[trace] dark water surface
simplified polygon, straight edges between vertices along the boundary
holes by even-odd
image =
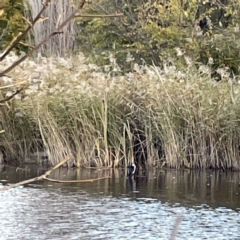
[[[236,240],[240,239],[240,189],[239,185],[240,173],[211,171],[169,170],[159,170],[149,171],[146,176],[140,176],[132,181],[128,181],[125,170],[103,170],[87,169],[83,170],[71,169],[58,169],[50,177],[63,180],[87,179],[107,176],[111,177],[91,183],[55,183],[44,181],[5,191],[0,191],[0,240],[15,239],[119,239],[170,239],[172,230],[177,219],[181,219],[177,234],[175,239],[232,239]],[[14,183],[43,174],[46,171],[27,167],[20,169],[9,167],[2,167],[0,171],[0,186],[9,183]]]

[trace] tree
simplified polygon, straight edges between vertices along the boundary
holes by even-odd
[[[4,50],[13,39],[17,37],[19,33],[20,33],[25,30],[26,23],[23,17],[24,15],[24,5],[22,0],[2,0],[0,4],[0,33],[1,31],[0,38],[0,51]],[[25,51],[27,50],[27,46],[25,45],[26,41],[24,41],[16,47],[17,52],[18,51]]]
[[[180,47],[186,53],[195,60],[206,62],[206,57],[199,59],[199,51],[203,51],[215,35],[224,30],[229,29],[238,22],[239,10],[240,3],[235,0],[229,0],[213,1],[207,0],[203,1],[193,0],[147,0],[136,1],[110,0],[103,0],[91,4],[88,8],[88,12],[102,14],[108,14],[118,12],[123,12],[125,16],[121,19],[80,19],[77,23],[79,27],[79,35],[78,39],[81,51],[88,55],[94,61],[101,64],[106,64],[106,57],[110,52],[116,57],[122,66],[126,66],[126,56],[129,51],[132,54],[136,62],[141,62],[142,57],[148,63],[152,64],[152,61],[159,65],[164,60],[176,57],[175,47]]]

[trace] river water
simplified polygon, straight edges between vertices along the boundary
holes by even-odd
[[[178,230],[174,239],[223,239],[229,239],[240,240],[240,188],[239,183],[240,173],[213,171],[167,170],[149,170],[145,176],[137,176],[135,180],[129,181],[126,177],[126,171],[119,169],[112,170],[96,169],[59,169],[51,174],[51,178],[66,180],[85,179],[109,176],[111,177],[91,183],[66,183],[38,182],[6,191],[0,191],[0,240],[27,239],[118,239],[173,239],[173,229]],[[14,183],[43,174],[45,170],[28,167],[24,168],[2,167],[0,171],[0,186],[9,183]],[[178,222],[178,228],[174,227]]]

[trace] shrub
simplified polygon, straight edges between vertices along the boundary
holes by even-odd
[[[73,153],[75,157],[75,164],[79,166],[126,166],[133,160],[137,161],[140,165],[161,166],[165,165],[176,168],[184,166],[188,168],[239,168],[239,134],[240,126],[239,117],[240,111],[239,106],[240,102],[239,93],[240,89],[237,79],[228,78],[228,81],[218,82],[212,80],[209,66],[202,65],[198,69],[191,65],[183,69],[165,63],[164,68],[134,65],[134,72],[124,74],[124,76],[113,76],[108,72],[101,72],[97,66],[91,64],[87,65],[82,62],[82,57],[71,60],[38,58],[38,63],[27,61],[18,68],[12,74],[24,75],[30,80],[29,85],[21,97],[16,98],[7,106],[2,106],[1,115],[1,124],[6,133],[0,135],[0,146],[7,156],[15,156],[24,159],[29,152],[42,148],[48,152],[51,163],[56,164],[66,155]],[[43,73],[36,80],[36,72]]]

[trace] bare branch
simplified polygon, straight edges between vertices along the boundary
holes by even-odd
[[[9,72],[26,59],[27,59],[27,57],[33,54],[33,52],[37,50],[44,44],[53,36],[60,33],[63,33],[59,31],[68,23],[68,22],[74,18],[76,13],[81,9],[82,9],[86,2],[86,0],[83,0],[82,4],[62,23],[56,30],[56,31],[52,33],[41,42],[29,52],[25,55],[16,61],[9,67],[2,72],[0,73],[0,77],[4,76],[5,74]],[[50,2],[50,0],[47,1]],[[0,60],[1,62],[1,57]],[[38,15],[39,17],[39,14]]]
[[[4,89],[16,86],[27,83],[27,82],[28,81],[24,80],[13,84],[7,85],[0,87],[0,91],[2,89]],[[7,76],[7,77],[9,76],[5,75],[3,76]]]
[[[75,17],[86,17],[97,18],[101,18],[116,17],[122,17],[124,16],[123,13],[119,13],[115,14],[101,15],[82,14],[76,14]]]
[[[12,98],[23,90],[23,88],[18,89],[15,93],[14,93],[10,96],[2,100],[0,100],[0,103],[4,103],[12,99]]]
[[[75,180],[58,180],[46,177],[44,177],[44,179],[52,182],[63,183],[76,183],[89,182],[93,182],[95,181],[109,178],[110,177],[106,177],[91,179]]]
[[[15,46],[19,43],[32,28],[39,19],[41,18],[42,14],[49,5],[51,1],[52,0],[45,0],[47,1],[43,4],[43,8],[42,9],[33,21],[24,32],[19,35],[13,39],[13,40],[7,48],[3,54],[0,58],[0,62],[3,61],[3,60]],[[0,77],[2,76],[0,73]]]

